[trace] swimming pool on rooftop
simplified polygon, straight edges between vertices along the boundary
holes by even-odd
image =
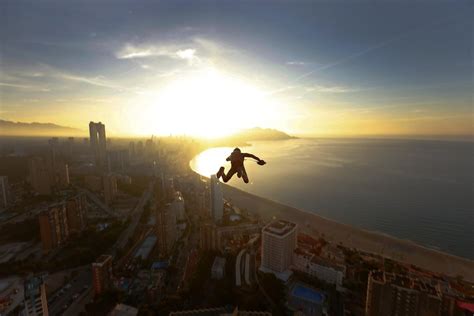
[[[298,283],[293,288],[291,292],[291,295],[299,298],[319,304],[320,304],[324,303],[325,299],[325,294],[311,288],[310,288]]]

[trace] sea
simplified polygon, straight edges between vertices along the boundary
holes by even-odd
[[[267,165],[261,166],[249,159],[245,163],[251,183],[247,184],[235,176],[229,184],[245,191],[301,209],[313,212],[324,217],[365,229],[413,241],[426,247],[474,260],[474,141],[362,139],[291,139],[287,140],[251,142],[251,146],[241,147],[242,151],[252,153],[266,161]],[[230,168],[225,159],[234,148],[219,147],[206,150],[195,157],[190,163],[192,169],[205,176],[215,173],[221,165]]]

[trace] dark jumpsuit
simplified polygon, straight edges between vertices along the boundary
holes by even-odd
[[[241,176],[246,184],[249,182],[248,176],[245,169],[244,164],[244,159],[248,157],[248,158],[252,158],[258,161],[261,160],[253,154],[245,153],[233,152],[226,160],[231,162],[231,168],[226,175],[224,172],[222,175],[222,179],[224,182],[228,182],[236,172],[240,178]]]

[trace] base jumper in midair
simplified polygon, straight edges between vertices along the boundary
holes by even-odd
[[[250,153],[242,153],[239,148],[235,148],[231,154],[226,160],[231,162],[231,167],[227,174],[224,173],[225,168],[221,166],[216,175],[219,180],[220,176],[224,182],[228,182],[233,176],[236,172],[239,178],[242,178],[245,183],[248,183],[249,181],[244,165],[245,158],[252,158],[256,160],[259,165],[263,165],[267,162]]]

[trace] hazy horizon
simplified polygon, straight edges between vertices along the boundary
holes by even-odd
[[[464,135],[460,134],[448,135],[450,134],[440,135],[422,134],[418,135],[412,134],[349,134],[308,134],[302,133],[298,134],[288,133],[288,135],[300,138],[313,138],[317,139],[332,138],[357,138],[362,139],[366,138],[381,139],[396,139],[419,140],[435,140],[466,141],[474,141],[474,134],[468,134]],[[32,131],[16,132],[10,133],[0,130],[0,137],[29,137],[33,138],[64,137],[89,137],[88,130],[73,127],[56,125],[60,128],[76,129],[74,133],[70,133],[52,130],[48,131]],[[141,138],[146,138],[151,136],[162,137],[189,137],[198,139],[209,140],[221,138],[225,138],[229,136],[235,135],[247,129],[241,129],[227,135],[217,135],[213,137],[196,136],[185,134],[167,134],[163,135],[155,134],[142,134],[110,133],[108,130],[108,137],[128,139]],[[49,122],[15,122],[30,124],[36,123],[43,124],[57,124]],[[265,128],[263,127],[257,126],[253,128]]]

